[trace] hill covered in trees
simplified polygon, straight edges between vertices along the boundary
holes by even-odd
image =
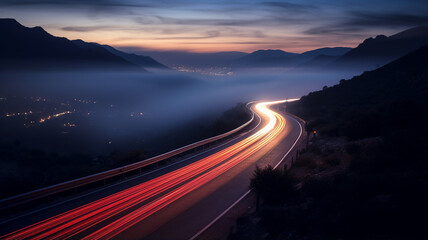
[[[426,65],[428,61],[428,47],[424,47],[374,71],[368,72],[348,80],[341,80],[340,84],[311,93],[300,100],[287,105],[287,110],[307,120],[307,130],[316,130],[319,134],[311,139],[307,148],[300,152],[300,156],[289,169],[257,169],[251,181],[251,186],[262,201],[257,213],[239,218],[237,230],[230,235],[231,239],[361,239],[426,239],[428,235],[426,231],[427,162],[428,138],[428,97],[427,93],[428,77]]]

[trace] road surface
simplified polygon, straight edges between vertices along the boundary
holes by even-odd
[[[268,107],[284,101],[256,103],[251,108],[258,116],[258,124],[250,131],[217,147],[174,164],[115,185],[85,194],[81,196],[38,209],[0,224],[0,233],[4,234],[0,239],[66,239],[188,239],[197,237],[199,233],[248,191],[249,180],[256,164],[261,166],[269,164],[276,166],[283,157],[295,144],[301,136],[302,128],[298,121],[288,116],[283,116]],[[280,143],[281,148],[275,148]]]

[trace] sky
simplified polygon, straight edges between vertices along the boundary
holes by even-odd
[[[285,51],[298,53],[322,47],[355,47],[366,38],[381,34],[390,35],[414,26],[428,25],[428,0],[326,0],[274,1],[250,0],[241,1],[227,0],[223,1],[207,0],[148,0],[144,1],[128,0],[0,0],[0,18],[14,18],[27,27],[41,26],[53,35],[110,45],[117,47],[162,51],[176,50],[194,52],[208,52],[239,51],[250,52],[260,49],[281,49]]]

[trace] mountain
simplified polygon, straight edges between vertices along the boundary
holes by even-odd
[[[343,68],[351,68],[365,70],[374,69],[417,49],[428,44],[428,26],[422,26],[409,29],[391,36],[387,37],[383,35],[379,35],[376,37],[367,39],[357,47],[353,49],[326,67],[334,69]]]
[[[354,139],[358,139],[376,136],[381,131],[397,131],[398,125],[386,126],[385,122],[392,118],[399,119],[417,114],[416,109],[428,109],[428,70],[427,66],[428,60],[428,46],[421,48],[382,67],[375,70],[366,72],[349,80],[341,80],[339,84],[331,87],[327,87],[321,91],[313,92],[301,98],[301,100],[288,106],[288,110],[306,119],[312,119],[310,126],[324,134],[338,136],[347,136]],[[401,122],[401,124],[419,124],[412,122]],[[390,110],[393,114],[389,115]]]
[[[299,54],[286,52],[281,50],[259,50],[239,58],[234,61],[232,66],[239,67],[287,67],[323,70],[346,70],[361,71],[370,70],[386,64],[389,62],[428,44],[428,26],[422,26],[409,29],[391,36],[378,35],[377,37],[367,39],[354,49],[342,47],[316,49]]]
[[[301,53],[297,58],[300,60],[298,61],[308,61],[313,59],[321,55],[330,56],[341,56],[352,50],[352,48],[344,47],[333,47],[331,48],[327,47],[325,48],[321,48],[305,52]]]
[[[301,68],[305,69],[309,69],[318,70],[326,66],[339,58],[341,56],[335,56],[320,54],[308,61],[299,64],[295,67],[301,69]]]
[[[293,58],[299,54],[286,52],[281,50],[274,50],[268,49],[270,50],[259,50],[251,53],[245,56],[236,59],[234,65],[242,67],[279,67],[288,66],[293,64]]]
[[[336,57],[344,54],[351,50],[351,48],[341,47],[336,47],[332,48],[322,48],[309,51],[300,54],[287,52],[280,50],[259,50],[239,58],[234,61],[234,66],[243,67],[298,67],[296,68],[305,67],[309,67],[318,68],[323,66],[327,64],[336,59]],[[309,62],[306,64],[302,63]]]
[[[415,196],[426,196],[428,177],[427,157],[428,153],[428,47],[423,47],[376,70],[364,73],[349,80],[341,80],[339,84],[310,94],[295,102],[287,103],[287,112],[296,114],[306,120],[305,127],[309,135],[306,148],[290,169],[273,171],[272,167],[256,171],[251,181],[263,203],[259,208],[265,213],[257,221],[264,223],[257,225],[252,223],[254,218],[247,217],[235,238],[242,239],[249,235],[256,236],[266,235],[287,236],[293,235],[294,239],[426,239],[426,200]],[[272,226],[268,232],[258,230],[267,225]],[[247,229],[258,229],[249,233]],[[278,184],[272,184],[275,177]],[[304,229],[300,226],[312,226]]]
[[[138,66],[140,66],[146,68],[169,69],[168,68],[168,67],[158,62],[152,58],[153,57],[147,56],[139,55],[131,53],[126,53],[118,50],[108,45],[99,45],[115,55],[120,57]]]
[[[53,36],[40,27],[29,28],[22,25],[13,19],[0,19],[0,31],[3,35],[0,39],[0,58],[1,68],[6,69],[22,69],[61,68],[90,68],[94,67],[99,68],[120,68],[140,70],[144,70],[136,65],[108,51],[102,47],[86,43],[80,40],[76,41],[71,41],[66,38]]]
[[[100,51],[104,51],[106,50],[110,53],[115,55],[131,63],[144,68],[152,68],[167,69],[167,67],[148,56],[144,56],[130,53],[126,53],[118,50],[108,45],[103,45],[96,43],[91,43],[85,42],[81,40],[72,40],[73,43],[82,48],[89,49],[96,49]]]
[[[318,70],[334,61],[351,50],[353,48],[341,47],[335,47],[331,48],[325,47],[327,48],[321,48],[309,51],[302,53],[295,57],[294,62],[295,60],[295,68],[299,69],[304,68],[302,69],[307,69]]]

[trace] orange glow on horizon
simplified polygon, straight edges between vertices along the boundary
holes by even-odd
[[[169,38],[159,37],[158,33],[145,32],[142,37],[135,35],[135,32],[121,31],[120,30],[114,31],[101,30],[92,32],[72,32],[54,28],[51,29],[47,28],[48,32],[55,36],[62,36],[71,40],[78,39],[88,42],[95,42],[112,46],[118,48],[127,48],[154,51],[180,51],[198,53],[208,53],[232,51],[237,51],[250,53],[262,49],[278,49],[289,52],[299,53],[323,47],[336,47],[338,42],[326,41],[328,40],[314,42],[307,40],[300,42],[294,42],[288,45],[284,38],[276,39],[278,38],[269,39],[270,42],[255,38],[243,39],[239,37],[227,36],[221,36],[210,39],[199,39],[194,34],[184,35],[175,35]],[[359,39],[339,45],[343,47],[354,47],[359,43]],[[298,37],[290,33],[290,38]]]

